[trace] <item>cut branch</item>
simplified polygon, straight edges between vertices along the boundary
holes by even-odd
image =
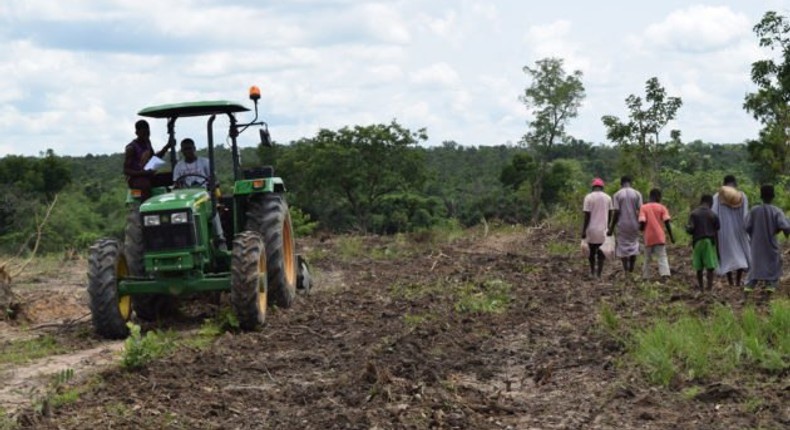
[[[33,248],[30,255],[26,261],[11,274],[12,278],[17,276],[21,274],[32,261],[36,255],[40,242],[43,230],[54,208],[58,198],[58,194],[55,194],[52,201],[49,205],[45,213],[43,220],[37,224],[36,231],[36,237]]]

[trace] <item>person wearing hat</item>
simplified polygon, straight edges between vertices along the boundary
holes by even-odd
[[[720,264],[716,271],[719,276],[726,276],[729,286],[741,287],[744,273],[748,271],[751,265],[749,237],[744,226],[745,220],[749,212],[749,200],[745,193],[737,189],[737,181],[733,175],[725,175],[723,185],[713,197],[712,211],[719,217],[721,226],[719,237]]]
[[[611,219],[613,209],[612,200],[603,190],[604,182],[601,178],[595,177],[592,182],[592,191],[585,196],[583,203],[584,222],[581,237],[587,242],[589,249],[589,260],[591,277],[599,277],[600,279],[605,259],[605,255],[600,249],[606,238],[607,228]]]
[[[673,245],[675,242],[670,223],[671,219],[669,211],[661,202],[662,193],[660,189],[653,188],[649,194],[649,202],[641,207],[638,220],[640,225],[640,230],[644,232],[645,255],[642,275],[644,279],[650,279],[650,264],[653,256],[657,256],[659,273],[662,280],[666,280],[671,274],[665,246],[667,233]],[[666,235],[664,231],[666,227]]]

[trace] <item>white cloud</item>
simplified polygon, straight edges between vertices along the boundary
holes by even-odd
[[[581,70],[588,97],[569,128],[576,137],[601,143],[605,139],[600,117],[605,114],[625,115],[625,96],[643,93],[645,80],[656,75],[671,93],[685,99],[677,120],[685,139],[736,142],[756,134],[757,125],[741,108],[744,93],[750,90],[749,69],[751,62],[766,55],[758,49],[750,28],[767,7],[764,2],[732,0],[727,7],[687,6],[679,0],[639,4],[639,15],[613,0],[602,7],[571,1],[545,3],[539,9],[528,3],[506,0],[414,1],[315,0],[235,1],[230,5],[220,0],[129,0],[62,2],[43,0],[7,0],[0,5],[0,151],[35,155],[49,147],[66,154],[118,152],[131,137],[137,110],[145,106],[189,100],[224,99],[246,102],[246,89],[254,83],[262,87],[261,112],[279,143],[311,136],[319,129],[397,120],[409,128],[427,127],[431,145],[451,138],[465,145],[496,144],[517,140],[526,130],[527,111],[518,100],[529,80],[520,68],[546,56],[564,58],[566,72]],[[152,122],[153,137],[161,144],[165,124]],[[203,135],[205,126],[183,131]]]
[[[749,36],[751,24],[749,19],[746,15],[733,12],[728,6],[692,6],[691,7],[670,13],[665,20],[657,24],[650,25],[644,32],[644,44],[658,47],[663,49],[694,53],[708,52],[723,49],[736,43],[743,38]]]
[[[435,63],[427,67],[418,70],[411,74],[411,81],[416,84],[421,85],[429,85],[454,86],[458,84],[460,80],[458,73],[449,65],[443,62],[441,63]]]

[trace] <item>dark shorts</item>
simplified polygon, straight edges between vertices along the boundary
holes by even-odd
[[[712,239],[708,238],[705,238],[697,241],[693,248],[692,261],[693,268],[698,271],[705,269],[712,270],[718,267],[718,258],[715,245]]]

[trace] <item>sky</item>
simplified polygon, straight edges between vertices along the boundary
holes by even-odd
[[[671,96],[681,97],[684,104],[662,138],[668,139],[669,129],[680,129],[684,142],[740,143],[757,136],[759,125],[742,107],[745,94],[756,90],[749,77],[752,62],[777,55],[759,47],[752,28],[769,9],[790,17],[790,0],[664,1],[603,0],[593,1],[420,0],[370,1],[342,0],[167,0],[1,0],[0,5],[0,155],[39,155],[51,148],[58,156],[119,153],[133,137],[137,112],[147,106],[185,101],[230,100],[252,106],[246,95],[251,84],[261,87],[260,114],[278,144],[314,136],[320,129],[397,122],[413,131],[425,127],[429,138],[425,147],[452,140],[463,146],[517,144],[527,130],[531,115],[518,98],[532,82],[522,69],[548,57],[562,58],[567,73],[580,69],[587,97],[566,130],[575,138],[607,145],[601,117],[610,114],[627,120],[625,100],[631,93],[643,97],[646,80],[656,76]],[[199,148],[205,145],[205,122],[186,120],[177,124],[178,138],[194,137]],[[152,119],[152,140],[157,150],[166,141],[164,121]],[[242,146],[255,146],[258,134],[249,132],[238,140]]]

